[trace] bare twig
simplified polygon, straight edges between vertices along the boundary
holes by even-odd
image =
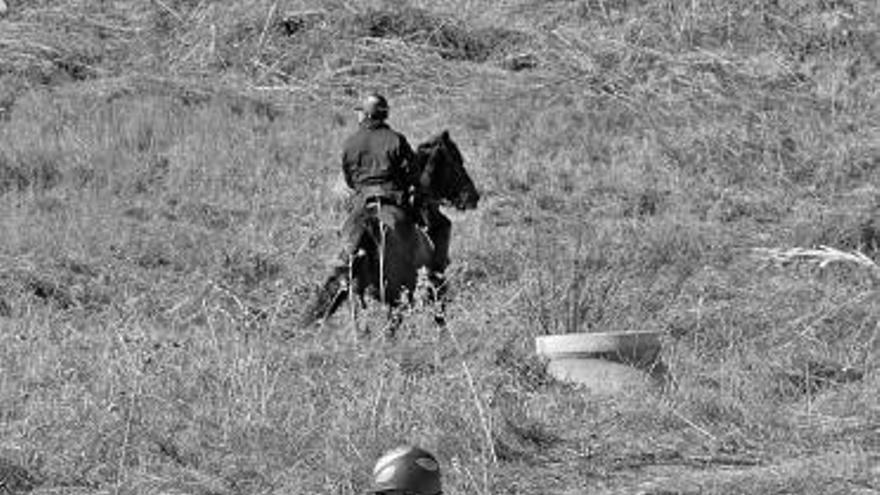
[[[754,248],[754,253],[759,259],[784,265],[799,262],[804,262],[814,264],[823,269],[832,263],[852,263],[867,268],[872,275],[880,278],[880,267],[870,257],[859,251],[844,251],[831,247],[822,245],[817,248],[791,248],[787,249],[777,248]]]
[[[450,337],[462,359],[461,363],[475,406],[485,438],[489,459],[492,465],[497,465],[498,461],[497,454],[495,450],[490,419],[486,412],[476,386],[476,382],[464,357],[464,351],[453,330],[449,327],[447,327]],[[490,485],[489,480],[489,471],[484,469],[484,486],[488,489]]]
[[[276,0],[272,5],[268,13],[261,32],[259,39],[258,39],[256,52],[259,53],[264,43],[269,27],[277,9],[278,1]]]
[[[181,15],[161,0],[152,0],[164,10],[173,16],[176,20],[182,24],[185,22]]]

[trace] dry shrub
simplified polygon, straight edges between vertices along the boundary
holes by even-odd
[[[169,37],[178,40],[176,44],[162,41],[161,55],[176,69],[199,67],[228,74],[244,75],[258,84],[293,89],[309,97],[324,99],[356,93],[366,77],[383,79],[395,89],[409,87],[418,82],[441,90],[440,81],[450,81],[451,67],[437,67],[445,62],[469,61],[482,62],[504,55],[510,48],[526,41],[526,36],[521,33],[497,27],[473,27],[455,18],[412,7],[399,5],[359,10],[328,5],[319,9],[288,12],[267,6],[266,10],[225,7],[212,10],[202,7],[187,18],[211,18],[217,20],[209,30],[209,23],[189,21]]]
[[[14,160],[0,151],[0,194],[10,191],[21,191],[30,190],[41,191],[53,188],[61,181],[62,175],[55,157],[47,152],[36,152],[30,155],[19,156]]]
[[[10,314],[24,314],[30,306],[44,306],[58,311],[81,310],[90,313],[99,312],[109,307],[114,300],[112,291],[106,285],[109,279],[102,269],[87,262],[74,259],[63,259],[47,263],[39,267],[22,265],[2,266],[4,272],[0,276],[0,297],[6,300],[7,309]]]
[[[437,50],[443,58],[451,60],[463,60],[475,62],[482,62],[525,41],[525,34],[498,27],[472,28],[458,20],[413,7],[403,7],[395,10],[369,10],[342,21],[342,31],[352,37],[396,38],[409,42],[424,44]]]
[[[14,8],[14,15],[0,21],[0,31],[5,35],[0,47],[0,74],[5,72],[23,75],[32,84],[46,84],[93,79],[118,70],[117,64],[124,63],[137,41],[138,9],[132,9],[123,2],[92,4],[86,3],[52,2],[60,5],[30,3]]]
[[[626,219],[581,229],[577,234],[581,239],[573,249],[558,245],[536,247],[534,273],[525,272],[534,279],[529,285],[527,301],[536,324],[546,333],[594,331],[622,331],[647,328],[648,322],[662,322],[671,305],[680,297],[684,284],[694,272],[709,256],[709,236],[698,228],[682,223],[658,220],[652,225],[653,219],[647,217],[642,224],[635,225]],[[539,241],[543,244],[562,243],[550,236]]]
[[[494,364],[508,375],[509,379],[515,384],[517,389],[522,389],[530,391],[537,391],[554,382],[554,378],[547,372],[546,363],[532,352],[531,345],[525,346],[525,342],[519,342],[515,339],[511,339],[496,351]]]

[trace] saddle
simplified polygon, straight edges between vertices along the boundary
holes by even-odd
[[[380,186],[367,186],[360,190],[352,199],[357,202],[352,205],[355,207],[363,206],[366,210],[370,210],[370,208],[388,205],[397,207],[403,210],[416,225],[423,228],[427,225],[427,220],[425,215],[422,210],[425,204],[419,197],[419,196],[412,188],[406,191],[394,190],[389,190]]]

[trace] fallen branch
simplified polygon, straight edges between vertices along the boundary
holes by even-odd
[[[832,263],[852,263],[866,268],[875,276],[880,277],[880,267],[870,257],[859,251],[844,251],[831,247],[822,245],[817,248],[791,248],[787,249],[777,248],[757,248],[753,250],[759,259],[784,265],[801,262],[814,264],[823,269]]]

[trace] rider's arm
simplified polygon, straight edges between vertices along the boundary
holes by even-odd
[[[353,172],[354,168],[356,164],[347,149],[342,152],[342,169],[345,181],[349,188],[354,189]]]
[[[418,175],[419,171],[415,161],[415,154],[407,140],[403,135],[400,135],[400,140],[397,152],[399,156],[400,170],[402,184],[406,187],[417,184],[419,179]]]

